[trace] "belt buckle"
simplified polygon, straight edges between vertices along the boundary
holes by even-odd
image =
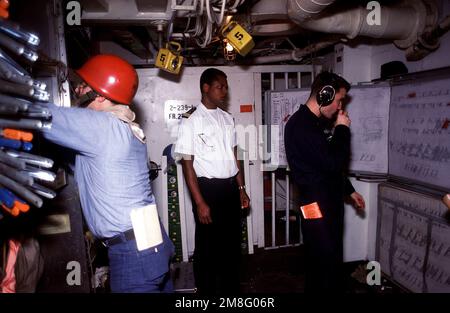
[[[103,245],[104,246],[107,248],[108,248],[112,245],[111,243],[115,240],[113,239],[117,239],[118,236],[114,236],[114,237],[103,239],[105,240],[101,240],[101,242]]]
[[[126,242],[135,238],[133,229],[132,229],[125,232],[122,232],[115,236],[107,239],[101,240],[102,244],[106,247],[110,247],[110,246],[125,242]]]

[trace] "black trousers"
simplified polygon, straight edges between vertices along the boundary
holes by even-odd
[[[343,235],[344,213],[343,203],[336,202],[333,206],[322,202],[323,213],[324,217],[320,219],[311,219],[305,220],[302,216],[302,231],[306,257],[305,280],[305,292],[325,292],[341,293],[345,291],[345,284],[343,268]]]
[[[195,234],[195,241],[194,262],[193,260],[195,282],[199,293],[204,294],[231,294],[239,292],[239,284],[240,272],[239,274],[241,251],[241,232],[240,221],[241,217],[240,198],[239,192],[235,177],[224,179],[208,179],[201,176],[198,180],[199,188],[203,197],[210,208],[211,212],[212,224],[202,224],[199,222],[196,205],[193,202],[193,211],[196,225]]]

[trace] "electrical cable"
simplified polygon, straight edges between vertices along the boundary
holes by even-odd
[[[208,20],[210,23],[214,23],[215,22],[215,18],[214,20],[211,14],[211,10],[210,1],[208,0],[206,0],[206,9]]]
[[[225,10],[225,8],[226,0],[222,0],[222,4],[220,13],[219,17],[216,21],[219,27],[222,24],[224,16]]]

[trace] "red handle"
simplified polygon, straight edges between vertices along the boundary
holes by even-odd
[[[0,17],[6,19],[8,19],[9,15],[9,12],[5,9],[1,7],[0,8]]]
[[[10,2],[9,4],[9,0],[0,0],[0,8],[7,9],[8,9]]]

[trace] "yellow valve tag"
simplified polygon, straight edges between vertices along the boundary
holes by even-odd
[[[179,43],[175,42],[168,42],[165,48],[161,48],[158,52],[155,63],[155,66],[163,70],[177,75],[180,71],[182,63],[184,58],[179,55],[181,51],[181,47]],[[171,46],[175,46],[177,49],[171,49],[170,45]]]
[[[228,41],[233,47],[240,55],[245,56],[255,45],[255,44],[250,34],[242,27],[238,24],[233,21],[226,26],[225,26],[222,32],[222,35],[227,38]]]

